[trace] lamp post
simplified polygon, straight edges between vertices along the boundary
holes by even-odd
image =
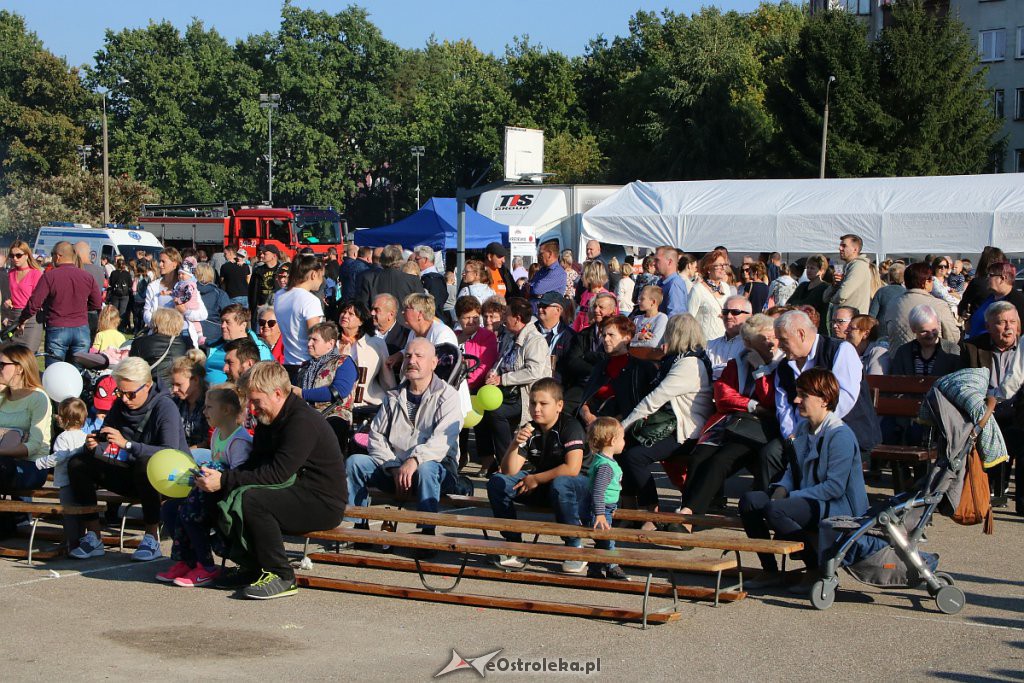
[[[826,89],[826,95],[823,116],[823,125],[821,150],[819,178],[825,179],[825,170],[827,146],[827,142],[829,115],[829,103],[830,87],[832,83],[836,81],[835,75],[830,75],[827,82]]]
[[[90,156],[93,149],[93,145],[77,145],[76,148],[81,157],[82,163],[82,171],[85,172],[87,171],[87,160],[88,156]]]
[[[410,148],[411,153],[416,159],[416,175],[417,179],[416,188],[416,197],[417,209],[421,207],[420,200],[420,159],[425,155],[425,148],[421,145],[415,145]]]
[[[268,114],[268,202],[273,205],[272,184],[273,180],[272,161],[272,113],[280,107],[280,94],[276,93],[260,93],[260,108],[267,110]]]
[[[108,143],[108,132],[106,106],[107,97],[109,90],[102,92],[102,134],[103,172],[103,223],[104,227],[110,222],[109,203],[109,176]]]

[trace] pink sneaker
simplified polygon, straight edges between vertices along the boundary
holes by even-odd
[[[200,587],[211,583],[216,579],[219,574],[219,569],[208,570],[201,565],[197,565],[196,567],[183,576],[174,579],[173,583],[178,586],[185,587]]]
[[[188,564],[182,561],[179,561],[164,572],[158,573],[155,578],[158,581],[166,583],[173,583],[175,580],[188,574],[192,569]]]

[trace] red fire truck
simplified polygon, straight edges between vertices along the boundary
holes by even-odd
[[[348,234],[347,222],[333,207],[299,206],[276,208],[265,205],[236,202],[212,204],[144,205],[138,222],[143,229],[156,235],[164,245],[177,247],[192,246],[218,252],[228,243],[249,249],[254,253],[261,244],[274,244],[285,254],[292,256],[301,249],[309,246],[317,253],[324,253],[332,246],[337,248]]]

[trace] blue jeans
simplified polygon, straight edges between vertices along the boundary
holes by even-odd
[[[581,525],[581,520],[586,523],[590,517],[588,500],[590,495],[589,477],[582,475],[557,477],[547,484],[542,485],[525,495],[517,495],[513,488],[516,484],[527,476],[528,472],[521,471],[514,475],[495,474],[488,480],[487,490],[493,514],[496,518],[513,519],[517,518],[514,506],[515,501],[544,505],[548,504],[553,508],[557,522],[562,524]],[[500,532],[505,539],[512,542],[522,542],[522,535],[514,532]],[[581,547],[582,539],[572,537],[563,537],[564,544],[574,547]]]
[[[49,470],[41,470],[36,467],[35,462],[29,459],[17,458],[6,456],[0,456],[0,487],[9,488],[9,490],[24,490],[38,488],[45,484]]]
[[[45,364],[47,368],[54,363],[65,360],[77,352],[88,352],[91,342],[89,325],[85,325],[78,327],[46,327],[45,349],[46,355]]]
[[[391,469],[387,470],[366,454],[353,454],[346,461],[349,500],[348,504],[352,506],[367,506],[369,501],[368,487],[372,487],[395,493],[396,488]],[[441,462],[429,461],[420,464],[414,476],[411,489],[417,496],[417,510],[421,512],[437,512],[439,508],[439,498],[444,493],[454,493],[456,489],[456,478]],[[433,532],[434,526],[420,525],[424,531]],[[345,517],[345,521],[360,522],[357,518]]]
[[[240,296],[238,297],[234,297],[229,300],[233,303],[241,305],[244,308],[248,309],[249,305],[248,296]]]

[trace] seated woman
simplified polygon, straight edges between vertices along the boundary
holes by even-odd
[[[229,304],[220,313],[220,326],[222,338],[218,343],[209,347],[206,364],[206,375],[209,386],[214,386],[229,380],[223,369],[225,356],[225,346],[231,341],[248,336],[256,345],[259,350],[261,360],[273,360],[274,358],[268,345],[249,328],[250,315],[248,309],[238,304]],[[273,308],[269,310],[273,315]]]
[[[584,425],[588,426],[598,417],[614,417],[620,420],[633,413],[645,395],[658,373],[658,368],[653,362],[637,358],[629,354],[629,345],[635,333],[635,325],[622,314],[615,314],[603,320],[599,327],[604,354],[594,367],[583,390],[579,416]]]
[[[205,367],[206,357],[199,349],[190,349],[185,355],[175,360],[172,365],[170,390],[174,401],[178,408],[190,448],[208,448],[210,427],[205,415],[205,398],[207,391],[206,372]]]
[[[75,505],[94,506],[97,501],[96,490],[101,487],[141,502],[145,534],[132,556],[133,561],[158,560],[162,555],[157,535],[160,518],[160,495],[152,486],[147,475],[147,465],[151,456],[162,449],[190,450],[178,409],[168,393],[156,385],[148,363],[143,358],[129,357],[118,364],[113,371],[116,401],[107,416],[102,429],[86,438],[84,454],[68,461],[68,474]],[[101,556],[106,552],[99,537],[100,523],[97,515],[89,514],[81,517],[86,533],[69,555],[78,560]],[[153,313],[155,319],[162,311],[178,313],[172,309],[159,309]]]
[[[49,454],[51,432],[51,402],[43,390],[35,355],[29,348],[20,344],[8,344],[0,348],[0,428],[17,431],[19,438],[5,437],[0,448],[0,492],[38,488],[46,482],[48,473],[46,469],[40,469],[35,462]]]
[[[258,308],[257,321],[259,339],[263,341],[270,350],[273,360],[281,364],[284,364],[283,338],[277,321],[276,314],[272,306],[262,306]]]
[[[311,358],[300,366],[298,373],[299,386],[293,387],[293,391],[322,413],[334,431],[342,448],[347,444],[351,423],[351,410],[347,404],[357,379],[356,364],[349,354],[343,355],[338,352],[339,328],[332,322],[322,322],[313,326],[308,333],[307,349]]]
[[[477,364],[467,378],[468,387],[471,392],[475,392],[482,387],[490,370],[498,360],[498,343],[493,333],[482,326],[481,305],[475,296],[460,296],[455,303],[455,313],[458,324],[457,338],[466,356],[471,356],[477,360]],[[463,428],[460,432],[460,468],[469,463],[469,445],[468,440],[470,428]]]
[[[135,339],[131,344],[129,356],[141,358],[152,368],[153,375],[165,389],[169,386],[171,366],[176,359],[182,357],[190,347],[188,340],[181,333],[181,328],[185,324],[183,316],[175,308],[158,308],[153,311],[149,320],[150,334]]]
[[[758,454],[767,441],[778,436],[778,427],[775,414],[773,373],[782,356],[777,347],[772,318],[764,314],[756,314],[745,321],[740,332],[746,349],[737,358],[729,361],[719,380],[714,382],[714,399],[716,412],[705,425],[700,440],[688,462],[687,475],[679,513],[704,515],[727,477],[744,464],[754,473],[758,468]]]
[[[678,314],[669,318],[664,337],[665,354],[654,377],[639,385],[649,392],[635,406],[622,421],[627,433],[627,447],[619,458],[623,471],[623,493],[636,497],[637,508],[658,510],[658,492],[651,470],[653,463],[677,459],[690,453],[696,445],[701,429],[713,412],[711,367],[704,350],[705,341],[698,321],[691,314]],[[655,525],[647,523],[644,528],[652,529]]]
[[[340,312],[340,330],[339,353],[352,357],[357,369],[357,383],[353,391],[350,409],[354,411],[363,410],[371,415],[382,402],[385,392],[397,386],[395,373],[387,370],[384,365],[389,355],[386,340],[375,336],[371,313],[362,302],[352,301],[342,304]]]
[[[888,343],[879,340],[881,330],[877,319],[869,315],[859,314],[852,318],[848,328],[846,340],[856,348],[862,362],[865,375],[883,375],[889,373],[890,359]]]
[[[891,375],[919,375],[942,376],[961,368],[958,345],[950,340],[940,339],[941,325],[937,311],[928,304],[921,304],[912,308],[908,317],[909,327],[916,337],[895,350],[890,367]]]
[[[793,444],[796,459],[769,494],[761,491],[749,491],[740,499],[740,512],[747,537],[769,539],[772,531],[781,538],[804,540],[808,535],[817,538],[820,521],[829,517],[846,515],[860,516],[868,509],[868,503],[862,471],[860,451],[856,436],[834,413],[839,399],[839,383],[832,371],[821,368],[810,368],[797,377],[795,403],[804,420],[798,426]],[[759,583],[763,586],[781,580],[775,555],[758,555],[768,577]],[[817,562],[813,552],[807,552],[809,565],[816,566]],[[833,539],[821,539],[822,545],[827,546]]]

